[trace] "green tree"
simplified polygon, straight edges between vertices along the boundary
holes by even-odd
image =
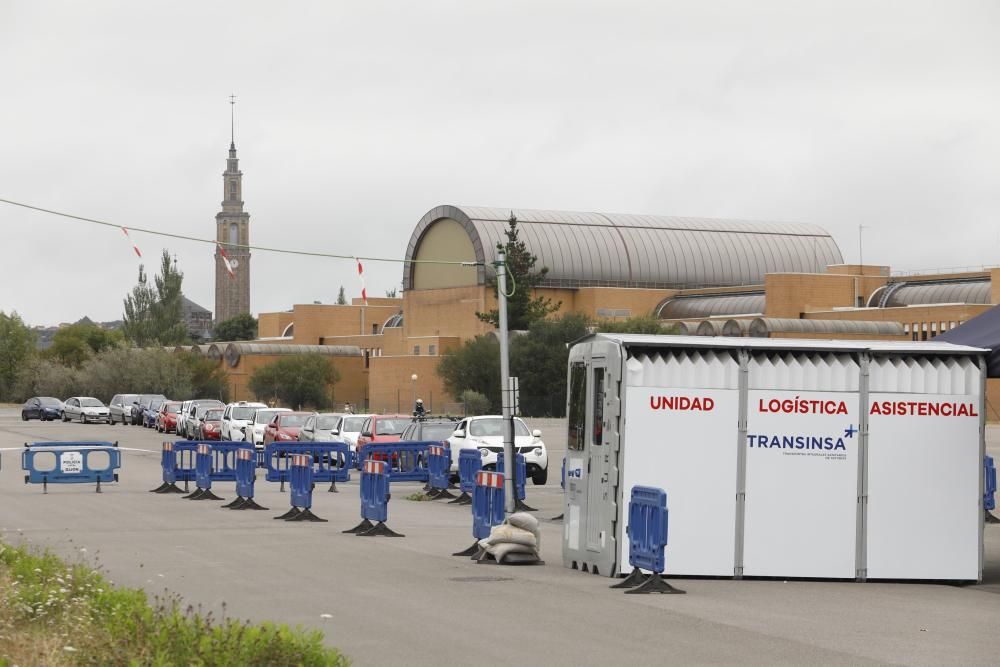
[[[173,346],[186,343],[189,339],[188,329],[183,315],[182,292],[183,274],[179,271],[175,261],[171,262],[170,252],[166,249],[162,251],[160,273],[154,279],[156,289],[157,299],[152,309],[155,336],[159,344],[165,346]]]
[[[437,373],[442,379],[446,389],[452,396],[460,396],[467,390],[472,390],[486,397],[489,402],[489,406],[495,410],[500,408],[500,379],[499,342],[495,335],[487,334],[466,341],[452,353],[441,358],[437,368]]]
[[[94,324],[81,322],[58,329],[53,337],[51,346],[45,351],[45,355],[65,365],[78,369],[86,359],[97,353],[120,344],[124,338],[121,332],[104,328]]]
[[[341,376],[328,356],[316,354],[303,354],[284,357],[257,369],[252,373],[248,386],[259,400],[274,398],[286,405],[298,408],[309,406],[319,409],[324,408],[334,403],[333,388]]]
[[[84,394],[81,371],[53,360],[39,357],[34,357],[26,362],[20,371],[15,393],[16,400],[23,401],[33,396],[65,397]]]
[[[189,372],[192,389],[191,395],[201,398],[216,398],[221,401],[228,402],[229,396],[228,376],[222,365],[213,360],[201,355],[186,352],[177,355]]]
[[[567,314],[560,317],[536,320],[525,335],[514,337],[511,341],[511,374],[519,378],[520,412],[525,415],[562,417],[565,413],[566,383],[569,350],[567,344],[588,334],[589,320],[582,314]]]
[[[396,298],[398,294],[397,288],[393,288],[389,290],[384,291],[387,298]]]
[[[675,326],[664,326],[662,322],[651,313],[622,320],[599,320],[593,324],[596,331],[607,333],[663,334],[675,333]]]
[[[561,302],[553,303],[551,299],[544,297],[534,297],[533,292],[543,281],[548,272],[547,266],[536,270],[537,256],[530,253],[525,242],[520,240],[516,217],[512,213],[508,222],[509,226],[505,233],[507,240],[505,244],[497,243],[497,250],[506,252],[506,264],[508,273],[507,288],[509,295],[507,299],[508,330],[528,330],[532,322],[545,318],[560,308]],[[484,313],[476,312],[477,316],[480,320],[499,327],[499,311],[495,309]],[[488,284],[496,291],[497,278],[491,278]]]
[[[256,339],[258,331],[258,320],[248,313],[242,313],[220,323],[215,326],[214,333],[215,339],[219,341],[247,341]]]
[[[340,286],[337,297],[336,301],[336,305],[347,305],[347,301],[346,297],[345,288],[342,286]]]
[[[122,330],[123,335],[137,347],[146,347],[153,344],[156,339],[155,324],[152,311],[157,298],[155,290],[148,284],[148,280],[143,267],[140,263],[138,281],[124,301],[124,310]]]
[[[23,321],[17,313],[13,312],[9,315],[0,310],[0,400],[11,400],[14,396],[19,376],[26,363],[35,356],[35,334]]]

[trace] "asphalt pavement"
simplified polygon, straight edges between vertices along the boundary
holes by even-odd
[[[513,567],[479,564],[449,555],[472,542],[469,508],[406,500],[419,484],[393,485],[388,524],[404,538],[363,538],[341,532],[360,521],[357,479],[341,485],[337,495],[316,487],[313,511],[329,523],[288,523],[271,519],[288,509],[288,495],[259,480],[256,499],[271,511],[229,511],[210,501],[199,502],[147,492],[160,484],[159,449],[164,436],[140,427],[21,422],[17,409],[0,408],[0,449],[38,440],[110,440],[141,451],[125,451],[120,483],[106,485],[99,495],[88,485],[51,485],[46,496],[40,486],[24,485],[18,451],[3,451],[0,475],[0,539],[47,547],[67,558],[97,563],[118,584],[141,587],[155,595],[168,589],[192,604],[240,618],[275,621],[317,628],[358,665],[543,664],[547,665],[704,663],[725,664],[997,664],[1000,660],[1000,525],[986,526],[986,577],[981,585],[681,579],[672,582],[689,593],[683,596],[629,596],[607,588],[611,580],[562,567],[560,522],[543,521],[543,566]],[[546,487],[528,487],[528,500],[544,519],[562,512],[558,470],[563,448],[562,421],[528,422],[542,428],[552,452],[551,475]],[[1000,459],[1000,429],[989,428],[989,450]],[[231,501],[232,484],[222,484],[215,491]]]

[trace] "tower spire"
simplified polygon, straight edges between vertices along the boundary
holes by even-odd
[[[230,100],[231,110],[231,149],[235,148],[234,137],[234,117],[235,101],[236,97],[234,93],[229,96]]]

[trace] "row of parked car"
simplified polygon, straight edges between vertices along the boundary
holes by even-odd
[[[497,456],[502,450],[502,416],[486,415],[461,418],[366,414],[305,412],[244,401],[226,404],[214,399],[172,401],[161,395],[117,394],[107,406],[93,397],[73,397],[62,401],[49,397],[33,397],[22,406],[22,419],[54,420],[139,425],[190,440],[247,441],[261,449],[271,442],[337,441],[347,443],[353,451],[362,451],[367,444],[400,441],[446,441],[453,452],[453,472],[457,472],[458,450],[472,448],[480,452],[484,470],[495,470]],[[546,484],[548,475],[548,454],[539,430],[530,431],[521,418],[514,418],[515,449],[525,457],[528,475],[536,485]]]

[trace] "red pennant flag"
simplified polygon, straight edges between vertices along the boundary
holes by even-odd
[[[367,298],[366,289],[362,264],[359,259],[355,257],[355,261],[357,262],[357,268],[359,279],[361,283],[361,295],[364,305],[368,305]]]
[[[127,228],[123,226],[121,228],[124,234],[132,245],[132,247],[136,255],[140,258],[142,257],[141,253],[139,249],[136,244],[132,241]]]
[[[217,242],[217,247],[221,258],[228,273],[231,278],[235,278],[235,274],[232,266],[228,257],[225,252],[224,248]]]

